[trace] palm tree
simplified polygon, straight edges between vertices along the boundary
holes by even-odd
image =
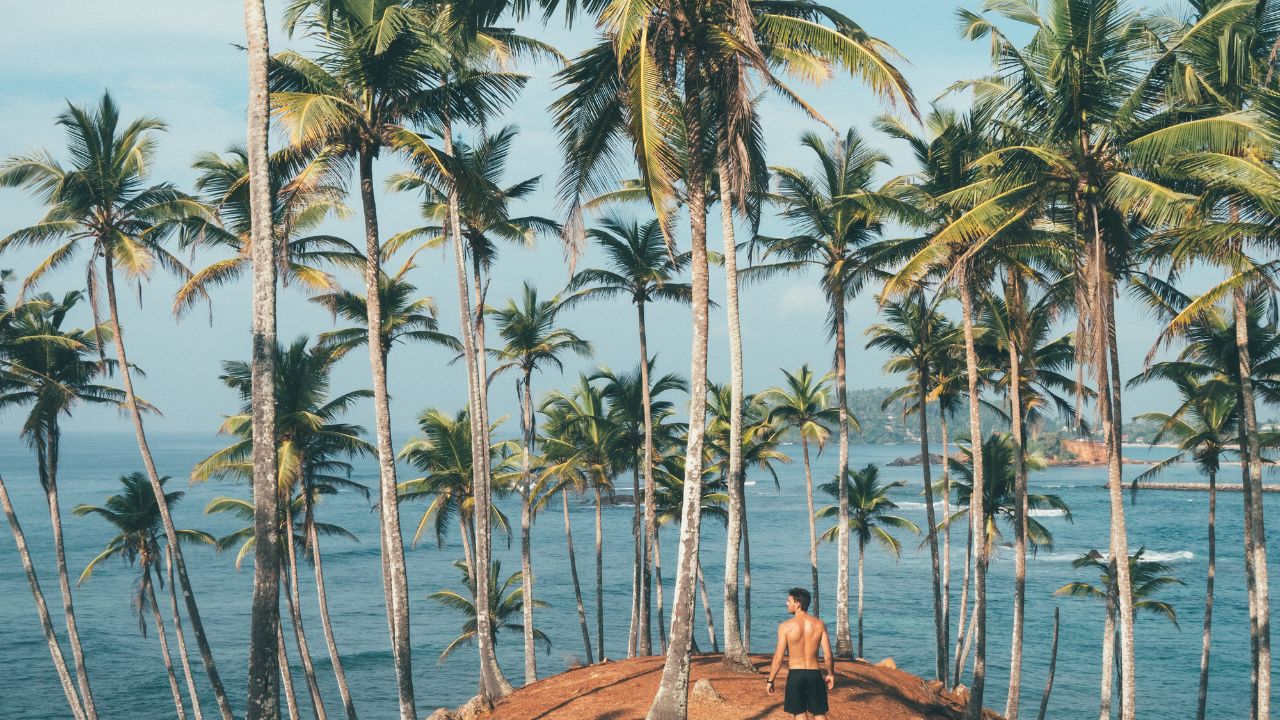
[[[655,491],[653,468],[656,461],[653,431],[653,385],[650,379],[652,361],[647,348],[646,305],[657,300],[689,303],[692,297],[692,286],[673,280],[690,262],[689,254],[673,255],[667,252],[661,227],[656,219],[642,224],[627,221],[617,216],[607,216],[586,233],[605,255],[607,267],[586,269],[575,273],[569,287],[578,291],[564,300],[567,307],[583,300],[625,297],[636,307],[640,357],[639,367],[642,396],[639,404],[643,418],[643,456],[639,464],[644,476],[644,500],[635,504],[643,507],[643,543],[641,550],[644,567],[638,590],[639,617],[636,630],[639,655],[652,654],[649,588],[653,579],[654,557],[651,548],[656,547],[657,529],[652,498]]]
[[[147,277],[157,265],[186,278],[191,274],[163,245],[177,225],[195,218],[212,219],[208,209],[166,183],[146,185],[156,145],[155,135],[167,127],[155,118],[141,118],[121,127],[119,111],[108,92],[94,108],[69,104],[56,120],[66,131],[73,164],[64,167],[47,150],[10,158],[0,165],[0,187],[25,187],[49,207],[45,215],[37,224],[15,231],[0,241],[0,253],[24,247],[55,244],[55,249],[24,281],[23,288],[32,286],[50,270],[70,262],[77,252],[87,249],[87,290],[97,327],[103,324],[98,320],[98,297],[106,295],[110,328],[127,405],[146,473],[156,498],[168,545],[171,549],[191,624],[223,720],[232,720],[232,713],[205,632],[167,505],[159,501],[164,495],[142,421],[143,408],[135,392],[117,305],[116,276],[117,265],[133,278]]]
[[[525,659],[525,684],[537,680],[534,640],[533,609],[535,605],[531,559],[530,530],[532,519],[532,458],[536,437],[536,425],[531,382],[533,372],[542,365],[550,365],[563,370],[559,355],[571,351],[583,356],[590,356],[592,346],[569,330],[554,326],[561,304],[558,296],[541,302],[534,288],[527,283],[523,287],[522,303],[518,305],[515,300],[509,300],[506,306],[493,312],[499,335],[505,344],[493,353],[501,365],[493,372],[494,376],[507,369],[517,369],[520,374],[516,382],[517,393],[521,399],[521,421],[524,443],[519,491],[521,498],[521,567],[522,597],[530,601],[522,604]]]
[[[146,635],[145,615],[150,611],[155,624],[168,679],[178,717],[185,720],[184,702],[173,669],[164,621],[154,594],[154,583],[159,582],[163,587],[164,579],[160,572],[162,522],[158,505],[148,479],[142,472],[120,477],[123,488],[120,494],[109,496],[104,506],[79,505],[72,511],[76,516],[95,515],[107,521],[117,533],[102,551],[89,562],[77,581],[82,584],[102,562],[118,557],[131,566],[137,563],[140,573],[134,604],[138,612],[140,630]],[[182,529],[175,532],[181,542],[215,545],[213,537],[202,531]],[[162,495],[166,504],[173,505],[182,498],[184,492],[176,491]],[[161,478],[162,487],[169,478]]]
[[[1172,413],[1146,413],[1135,419],[1159,424],[1159,429],[1152,439],[1152,445],[1173,439],[1177,444],[1177,453],[1135,477],[1135,483],[1154,477],[1173,463],[1183,460],[1189,453],[1197,467],[1208,479],[1207,556],[1207,570],[1197,711],[1197,720],[1205,718],[1208,689],[1212,617],[1216,568],[1216,521],[1217,479],[1222,459],[1238,437],[1237,388],[1229,377],[1213,376],[1200,380],[1185,369],[1166,366],[1170,370],[1166,374],[1153,366],[1154,373],[1146,373],[1130,381],[1130,385],[1160,376],[1172,383],[1178,391],[1181,402]]]
[[[816,523],[813,496],[813,484],[809,446],[811,442],[817,445],[819,457],[830,435],[830,427],[839,421],[839,410],[831,406],[828,396],[829,375],[816,379],[807,364],[794,373],[782,370],[786,386],[771,388],[761,393],[762,398],[771,402],[770,417],[795,430],[800,437],[806,484],[806,502],[810,544],[809,556],[812,580],[813,614],[820,615],[820,603]]]
[[[1095,598],[1106,601],[1108,608],[1102,644],[1102,655],[1120,654],[1120,641],[1114,631],[1114,616],[1117,607],[1116,572],[1117,563],[1107,559],[1095,550],[1085,554],[1073,561],[1074,568],[1095,570],[1099,577],[1099,584],[1095,586],[1085,581],[1076,581],[1063,586],[1056,591],[1054,595]],[[1167,564],[1144,559],[1145,548],[1140,548],[1128,557],[1127,564],[1134,582],[1133,591],[1134,602],[1131,621],[1135,619],[1139,610],[1165,617],[1178,628],[1176,612],[1168,603],[1153,598],[1158,592],[1170,586],[1184,584],[1181,580],[1169,574],[1172,570]],[[1108,694],[1115,693],[1109,685],[1106,689]],[[1104,699],[1105,706],[1111,704]]]
[[[350,480],[353,458],[373,454],[376,450],[361,438],[365,429],[341,421],[342,416],[358,401],[372,395],[365,389],[329,397],[332,366],[341,355],[341,350],[325,345],[310,346],[305,336],[285,347],[277,345],[275,361],[275,442],[277,446],[278,469],[272,485],[284,504],[285,522],[292,522],[293,505],[289,498],[296,497],[302,516],[301,540],[295,543],[288,535],[283,539],[291,608],[300,608],[296,547],[301,545],[314,570],[317,598],[327,647],[347,717],[355,716],[354,705],[332,629],[315,515],[316,499],[344,490],[354,490],[368,498],[367,488]],[[238,437],[238,441],[198,463],[191,473],[193,482],[216,477],[251,479],[253,368],[244,362],[226,362],[221,380],[241,396],[241,412],[226,419],[220,431]],[[315,702],[319,694],[299,614],[294,617],[295,637]],[[323,714],[323,703],[312,703]]]
[[[105,372],[114,369],[113,365],[100,363],[98,338],[110,339],[109,329],[100,327],[91,330],[63,329],[67,316],[83,300],[83,293],[73,290],[57,301],[49,294],[41,294],[8,310],[2,306],[7,362],[17,370],[0,375],[0,407],[31,405],[20,432],[36,455],[37,468],[49,512],[65,622],[84,711],[88,718],[97,718],[77,625],[66,563],[58,489],[58,475],[61,450],[61,418],[79,404],[122,405],[125,394],[119,389],[97,382]]]
[[[490,565],[490,585],[494,590],[491,601],[490,614],[494,619],[492,641],[496,644],[498,631],[505,629],[514,633],[526,634],[523,626],[514,620],[523,615],[524,596],[520,585],[522,581],[519,572],[511,574],[505,580],[501,580],[501,561],[495,560]],[[465,618],[460,635],[448,644],[440,656],[440,662],[444,662],[452,651],[461,646],[473,642],[477,631],[476,612],[473,599],[452,590],[441,590],[431,594],[429,598],[444,607],[462,612]],[[453,565],[462,572],[463,585],[474,598],[475,584],[471,577],[468,563],[456,560]],[[534,630],[533,635],[549,654],[551,645],[550,639],[542,631]],[[541,607],[550,607],[545,601],[534,601]]]
[[[835,404],[839,415],[838,432],[839,451],[838,468],[848,468],[850,422],[847,396],[846,303],[856,295],[873,270],[865,251],[887,220],[916,214],[909,205],[897,199],[887,188],[872,189],[872,176],[881,165],[888,165],[888,158],[866,144],[852,128],[842,137],[835,137],[829,143],[813,132],[801,137],[801,144],[813,153],[817,161],[817,174],[810,176],[792,167],[773,167],[779,186],[777,200],[795,235],[783,238],[758,236],[752,242],[763,251],[763,259],[776,258],[767,271],[794,271],[812,267],[818,271],[820,285],[828,304],[829,332],[835,347],[833,370],[836,391]],[[839,563],[836,606],[836,653],[846,657],[852,654],[848,615],[849,568],[848,501],[842,482],[839,486]]]
[[[863,657],[864,577],[865,547],[875,540],[891,551],[896,558],[900,553],[900,543],[886,528],[905,530],[916,534],[920,533],[919,527],[907,519],[889,513],[899,507],[887,497],[890,490],[904,485],[903,480],[881,485],[878,475],[878,466],[869,464],[861,470],[846,470],[842,491],[834,480],[821,486],[821,490],[837,501],[843,492],[849,503],[849,519],[845,529],[836,524],[821,535],[826,543],[838,539],[842,531],[856,535],[858,546],[858,624],[856,657]],[[827,506],[817,512],[819,518],[839,518],[839,506]]]
[[[935,672],[938,680],[947,678],[947,653],[946,628],[943,610],[943,580],[937,533],[938,523],[935,516],[927,406],[934,390],[931,384],[940,365],[945,363],[944,355],[950,351],[956,340],[957,328],[926,302],[924,291],[920,287],[908,297],[883,303],[880,309],[887,319],[868,328],[868,349],[875,348],[894,353],[884,366],[884,371],[907,374],[909,384],[885,399],[886,406],[896,400],[911,397],[904,411],[916,413],[919,424],[922,475],[928,527],[927,539],[932,563],[935,634]]]
[[[280,715],[276,680],[279,669],[275,655],[269,650],[271,634],[279,637],[279,581],[280,562],[275,541],[277,502],[275,488],[278,471],[278,459],[275,439],[276,409],[275,387],[277,259],[288,252],[288,243],[276,235],[277,219],[273,210],[269,146],[270,103],[269,90],[269,42],[264,0],[244,0],[244,11],[249,56],[250,89],[247,149],[243,157],[247,181],[247,231],[240,244],[248,246],[253,268],[252,353],[251,399],[252,435],[256,436],[252,451],[254,496],[259,498],[255,520],[255,535],[269,549],[255,555],[247,700],[248,720],[269,720]],[[308,672],[317,716],[324,715],[313,673]]]
[[[1016,445],[1010,434],[991,434],[982,443],[982,464],[985,470],[983,487],[986,524],[983,536],[989,552],[993,552],[1002,534],[997,520],[1002,519],[1017,531],[1019,516],[1025,517],[1028,542],[1033,550],[1041,548],[1053,550],[1053,534],[1042,523],[1022,511],[1022,499],[1018,493]],[[962,447],[960,459],[949,459],[952,471],[958,476],[954,483],[957,505],[966,506],[971,504],[974,491],[974,461],[972,447]],[[1025,498],[1028,509],[1057,513],[1070,522],[1072,518],[1069,506],[1059,496],[1051,494],[1027,494]],[[948,523],[965,514],[966,510],[961,510],[944,520]],[[1027,458],[1029,466],[1035,470],[1039,464],[1035,458]]]
[[[548,497],[556,491],[560,492],[565,509],[566,535],[568,540],[567,492],[571,489],[582,491],[590,490],[594,494],[595,528],[597,658],[605,660],[603,570],[603,524],[602,511],[605,495],[613,494],[613,479],[628,458],[619,442],[620,430],[609,419],[602,389],[591,383],[588,376],[582,375],[571,392],[554,391],[543,403],[542,410],[547,417],[546,428],[544,479],[554,482],[543,494]],[[584,625],[584,641],[588,638]]]

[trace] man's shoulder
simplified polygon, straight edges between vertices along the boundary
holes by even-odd
[[[811,627],[817,627],[825,630],[826,626],[824,621],[819,618],[815,616],[809,616],[809,623]]]

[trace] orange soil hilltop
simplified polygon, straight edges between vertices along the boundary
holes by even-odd
[[[655,693],[662,670],[663,658],[659,656],[604,663],[571,670],[539,681],[506,697],[486,716],[491,720],[642,720]],[[877,720],[952,720],[961,716],[962,703],[949,692],[935,692],[921,678],[893,668],[856,662],[837,663],[837,684],[830,696],[831,720],[870,718]],[[792,718],[781,710],[786,669],[780,674],[776,695],[767,695],[763,675],[732,672],[720,666],[720,656],[694,656],[691,665],[691,689],[695,681],[706,678],[722,699],[718,701],[692,696],[689,711],[689,720],[767,720]],[[757,669],[767,670],[769,656],[752,656]]]

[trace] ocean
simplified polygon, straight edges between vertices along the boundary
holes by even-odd
[[[1022,708],[1036,711],[1047,673],[1054,608],[1061,608],[1060,648],[1049,718],[1086,718],[1097,714],[1104,606],[1097,600],[1055,597],[1052,591],[1073,580],[1098,581],[1070,564],[1080,554],[1107,546],[1108,509],[1104,467],[1055,467],[1031,473],[1030,492],[1060,495],[1070,506],[1075,522],[1050,512],[1037,516],[1055,537],[1054,549],[1029,557]],[[1207,493],[1149,491],[1127,508],[1130,548],[1146,547],[1147,558],[1164,561],[1182,582],[1159,595],[1176,609],[1181,629],[1162,617],[1142,614],[1136,623],[1139,709],[1142,717],[1193,718],[1197,691],[1205,575]],[[351,493],[324,499],[317,518],[344,526],[360,539],[325,538],[321,541],[335,633],[357,710],[363,718],[394,718],[397,708],[379,571],[376,519],[365,499]],[[137,572],[113,560],[73,592],[97,708],[103,718],[164,718],[175,713],[153,627],[143,637],[131,604]],[[427,598],[438,589],[463,589],[454,561],[462,556],[455,529],[438,548],[432,531],[408,547],[426,504],[402,505],[409,573],[415,688],[419,715],[467,701],[477,691],[475,650],[465,646],[440,663],[438,656],[459,632],[463,617]],[[796,461],[778,467],[778,485],[765,471],[749,470],[747,493],[752,566],[752,652],[772,652],[775,624],[783,618],[786,587],[809,586],[803,472],[797,445],[784,447]],[[921,538],[903,534],[899,559],[877,544],[868,547],[865,586],[865,657],[874,662],[891,656],[899,667],[927,677],[934,667],[929,553]],[[69,715],[7,527],[0,552],[0,719],[39,720]],[[1218,502],[1218,556],[1209,717],[1246,718],[1249,708],[1249,637],[1243,573],[1241,495],[1223,491]],[[100,504],[119,489],[118,477],[142,468],[131,434],[76,432],[64,437],[60,485],[68,563],[73,579],[111,538],[110,528],[99,518],[71,516],[75,504]],[[189,546],[185,555],[213,651],[236,711],[243,712],[252,568],[236,571],[233,554]],[[533,531],[535,596],[551,605],[536,612],[535,624],[551,638],[552,648],[538,657],[540,674],[556,673],[583,656],[558,502],[537,518]],[[248,487],[231,482],[187,483],[191,466],[226,443],[218,436],[154,433],[152,443],[160,471],[175,477],[168,487],[187,492],[173,513],[178,527],[203,529],[220,536],[235,528],[234,520],[203,515],[203,507],[216,496],[247,496]],[[0,438],[0,466],[31,548],[57,630],[64,637],[48,519],[32,456],[16,436]],[[623,504],[604,509],[605,645],[609,657],[625,657],[632,559],[631,506]],[[1006,693],[1012,594],[1013,550],[999,547],[989,574],[988,706],[1002,711]],[[920,467],[885,467],[891,459],[918,453],[915,445],[854,445],[850,464],[880,463],[882,481],[906,480],[892,495],[904,516],[924,526]],[[321,632],[312,577],[305,564],[300,574],[303,616],[326,708],[333,718],[343,713]],[[586,495],[573,503],[572,519],[578,568],[595,646],[594,511]],[[704,525],[701,556],[718,625],[725,530],[709,520]],[[493,543],[505,576],[519,570],[518,499],[498,501],[514,525],[512,543],[499,535]],[[834,543],[821,546],[822,616],[834,630],[836,559]],[[507,631],[499,636],[498,653],[507,677],[519,686],[523,675],[521,636]],[[667,602],[674,584],[676,527],[667,527],[661,537]],[[958,604],[965,538],[958,522],[953,537],[953,608]],[[303,677],[291,636],[287,633],[303,718],[310,715]],[[832,447],[815,462],[815,481],[832,477],[837,457]],[[1163,480],[1203,481],[1191,465],[1170,467]],[[353,478],[376,489],[375,465],[365,461]],[[1130,458],[1164,458],[1167,449],[1128,448]],[[1267,518],[1280,523],[1279,497],[1267,496]],[[710,645],[699,606],[697,642],[705,651]],[[217,717],[212,695],[202,687],[205,717]],[[1239,482],[1239,467],[1224,468],[1221,483]],[[630,476],[618,479],[618,492],[630,495]],[[1272,548],[1272,578],[1277,576],[1277,552]],[[1145,468],[1128,464],[1126,479]],[[851,613],[856,612],[856,587],[851,588]]]

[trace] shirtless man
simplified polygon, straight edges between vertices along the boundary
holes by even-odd
[[[834,661],[825,624],[807,613],[811,597],[807,590],[798,587],[789,590],[786,603],[787,611],[794,616],[779,625],[777,645],[771,665],[766,687],[768,694],[774,694],[774,681],[780,670],[784,655],[788,656],[788,675],[784,698],[784,711],[800,720],[809,715],[815,720],[826,720],[828,711],[827,690],[834,687]],[[825,682],[819,670],[819,647],[826,664]]]

